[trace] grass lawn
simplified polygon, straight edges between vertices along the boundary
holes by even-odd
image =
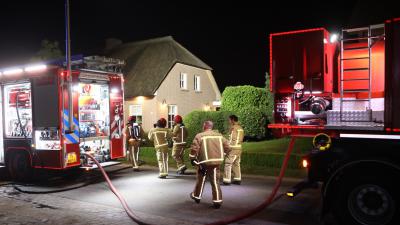
[[[291,138],[282,138],[280,139],[276,139],[264,141],[256,142],[247,142],[243,143],[243,152],[256,153],[270,154],[271,153],[279,153],[281,154],[286,152],[290,139]],[[297,139],[294,147],[293,154],[302,154],[306,153],[311,149],[312,145],[312,139],[310,138],[301,138]]]
[[[243,173],[249,174],[274,176],[278,174],[290,140],[289,138],[283,138],[281,139],[277,139],[258,142],[247,142],[243,144],[243,149],[241,165]],[[300,167],[300,163],[302,156],[312,148],[311,139],[307,138],[303,138],[297,140],[292,154],[290,158],[286,175],[290,177],[305,177],[306,173],[306,170]],[[153,147],[141,147],[140,155],[139,158],[148,164],[146,165],[157,166],[156,155]],[[175,162],[169,153],[169,165],[172,172],[176,167]],[[191,167],[188,157],[189,149],[185,150],[185,158],[187,166]]]

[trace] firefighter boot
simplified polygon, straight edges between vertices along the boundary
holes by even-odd
[[[236,185],[241,185],[241,181],[234,180],[232,183]]]
[[[177,174],[182,174],[180,175],[184,174],[187,169],[186,165],[183,166],[179,168],[178,167]]]
[[[190,193],[190,198],[196,202],[198,205],[200,203],[200,199],[196,198],[193,193],[194,192]]]
[[[217,203],[215,202],[214,201],[213,206],[215,209],[219,209],[220,208],[222,204],[221,203]]]

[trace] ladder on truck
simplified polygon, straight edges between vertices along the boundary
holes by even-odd
[[[343,29],[341,34],[340,43],[340,113],[340,122],[372,122],[372,108],[371,106],[372,92],[371,51],[375,41],[384,37],[384,34],[380,34],[376,35],[372,30],[384,28],[383,24],[373,25],[365,27],[349,29]],[[365,111],[355,110],[347,107],[345,108],[346,102],[355,105],[362,102],[366,103]],[[363,66],[349,67],[344,64],[358,62]],[[349,85],[357,83],[363,88],[348,88]],[[348,99],[345,95],[349,93],[354,94],[357,96],[353,99]],[[349,57],[349,53],[353,52],[356,51],[357,57]],[[366,97],[359,98],[356,94],[366,93]],[[352,45],[352,47],[348,47],[348,45]]]

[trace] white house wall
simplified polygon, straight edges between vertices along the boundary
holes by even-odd
[[[178,114],[184,116],[196,109],[201,110],[212,110],[212,102],[216,100],[220,100],[220,93],[214,79],[210,80],[212,76],[211,71],[198,68],[178,63],[177,62],[170,72],[158,89],[156,99],[159,104],[166,103],[165,105],[178,105]],[[180,87],[180,73],[187,73],[187,90],[182,90]],[[201,83],[200,87],[201,89],[199,93],[194,90],[194,76],[196,75],[200,76]],[[160,110],[160,116],[167,118],[168,108],[166,106]]]
[[[136,104],[142,104],[143,122],[143,129],[147,131],[152,128],[154,123],[161,117],[168,119],[168,105],[177,105],[178,109],[178,114],[184,116],[193,111],[194,110],[213,110],[212,102],[220,99],[221,94],[214,79],[211,71],[198,68],[177,63],[171,70],[156,92],[156,96],[152,97],[137,97],[125,100],[125,110],[126,120],[129,115],[129,105]],[[187,90],[180,90],[180,73],[186,73],[188,77]],[[196,75],[200,76],[201,84],[201,91],[197,93],[194,89],[194,76]]]

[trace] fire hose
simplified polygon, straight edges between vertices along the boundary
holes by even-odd
[[[86,179],[90,178],[90,181],[86,182],[82,184],[70,187],[52,190],[40,191],[35,191],[24,189],[23,187],[37,186],[37,184],[31,184],[21,183],[11,182],[4,184],[0,185],[0,187],[3,186],[11,186],[16,190],[22,193],[29,194],[49,194],[63,192],[77,189],[85,187],[94,183],[98,181],[104,175],[95,175],[97,176],[88,177],[86,176],[82,177]],[[114,173],[117,172],[131,168],[129,165],[128,167],[124,167],[116,170],[114,170],[110,173]]]
[[[237,216],[229,217],[207,224],[208,225],[223,225],[228,224],[242,220],[247,218],[261,211],[272,204],[276,200],[283,195],[276,196],[281,185],[283,177],[285,173],[291,153],[293,149],[296,137],[291,137],[289,145],[284,158],[280,172],[272,191],[266,198],[264,201],[254,208],[247,211]],[[144,222],[131,210],[123,196],[122,196],[114,186],[103,168],[100,164],[94,157],[90,155],[85,153],[85,155],[93,160],[100,170],[104,177],[110,189],[116,196],[119,200],[127,214],[132,220],[140,225],[151,225],[148,223]]]
[[[123,197],[114,186],[111,181],[107,174],[103,168],[97,160],[92,156],[90,154],[84,153],[86,156],[93,160],[100,170],[104,177],[111,191],[116,195],[127,214],[132,220],[140,225],[151,225],[149,224],[144,222],[137,217],[130,208]]]

